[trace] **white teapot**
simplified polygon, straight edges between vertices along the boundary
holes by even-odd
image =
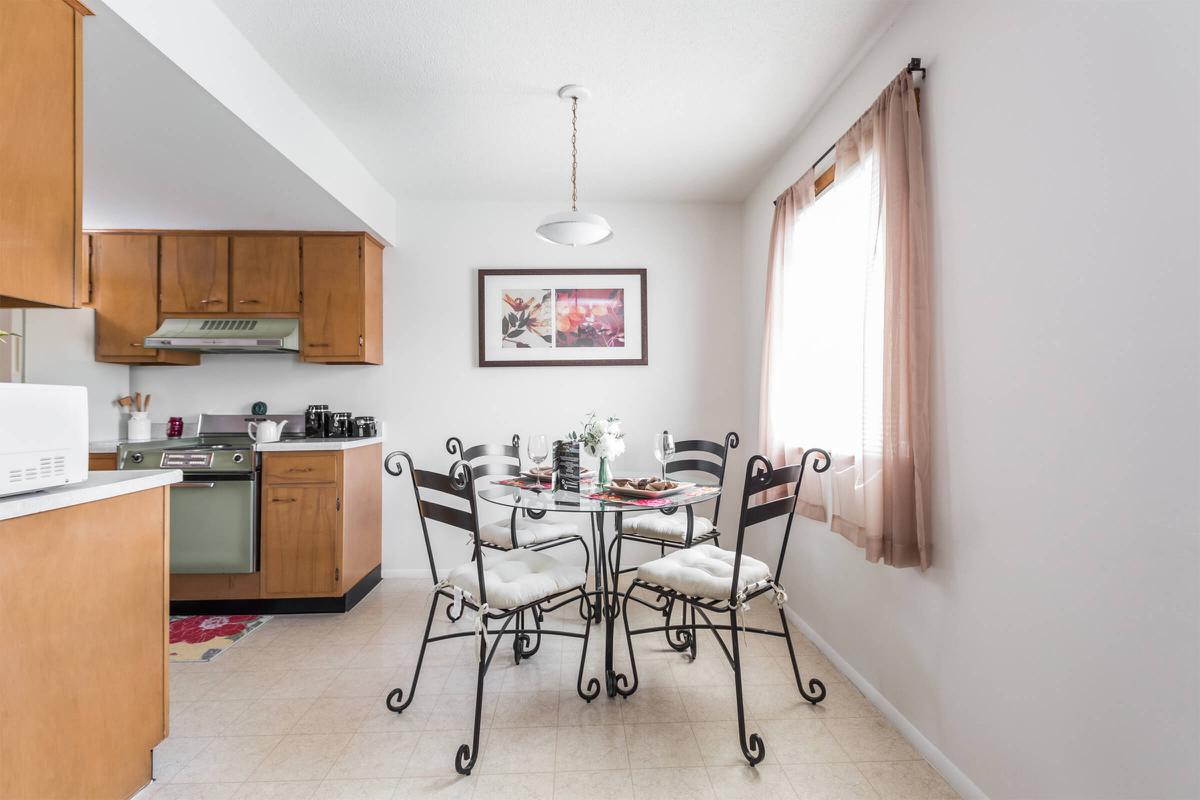
[[[252,421],[248,422],[247,431],[249,436],[258,443],[270,443],[279,441],[287,424],[287,421],[280,422],[276,422],[272,420],[264,420],[260,422]]]

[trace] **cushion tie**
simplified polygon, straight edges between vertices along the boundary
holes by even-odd
[[[483,603],[478,609],[475,616],[474,627],[474,634],[476,649],[477,662],[482,661],[482,645],[486,635],[486,614],[490,612],[490,607],[487,603]]]

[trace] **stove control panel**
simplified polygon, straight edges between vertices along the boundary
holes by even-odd
[[[160,468],[174,468],[181,469],[208,468],[212,466],[213,452],[165,452],[161,454]]]

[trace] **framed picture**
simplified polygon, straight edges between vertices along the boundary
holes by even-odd
[[[480,367],[519,366],[644,365],[648,364],[646,270],[642,268],[595,268],[587,269],[479,269],[478,274],[478,358]]]

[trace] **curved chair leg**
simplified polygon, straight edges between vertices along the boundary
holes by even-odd
[[[671,621],[675,604],[674,598],[670,598],[664,611],[665,622],[667,629],[664,633],[668,646],[675,651],[681,653],[690,649],[691,645],[691,633],[682,626],[676,629],[671,628]],[[686,622],[687,607],[685,603],[683,610],[683,622]]]
[[[577,692],[582,699],[589,703],[597,697],[601,690],[600,680],[593,676],[588,680],[586,688],[584,688],[583,677],[587,656],[590,636],[591,623],[584,626],[584,636],[577,677]],[[581,591],[580,606],[587,609],[587,615],[583,618],[590,621],[591,615],[591,605],[584,587]]]
[[[469,775],[478,758],[481,723],[481,714],[484,680],[489,663],[487,641],[485,636],[479,636],[478,670],[474,718],[473,738],[470,745],[464,743],[457,751],[455,759],[455,767],[457,772],[464,775]]]
[[[782,608],[779,611],[781,623],[788,649],[795,680],[799,691],[803,698],[814,705],[821,702],[826,696],[826,688],[821,680],[815,678],[811,678],[806,689],[801,677],[796,660],[794,649],[786,616]]]
[[[747,741],[740,656],[738,622],[736,609],[730,609],[730,619],[734,678],[739,732],[739,745],[749,765],[753,766],[762,761],[765,756],[765,746],[757,733],[751,733]]]
[[[397,713],[402,713],[413,701],[423,661],[424,654],[428,643],[432,622],[440,595],[435,593],[431,600],[429,614],[418,657],[410,690],[406,700],[402,689],[396,688],[389,692],[385,700],[385,704],[388,709]]]
[[[536,606],[531,609],[530,614],[536,632],[533,637],[526,633],[519,633],[514,638],[514,655],[517,664],[522,659],[527,659],[535,655],[539,650],[542,639],[541,628],[542,617]],[[524,631],[525,612],[521,611],[518,620],[518,628]]]
[[[636,584],[636,579],[626,592],[622,604],[622,615],[628,654],[630,659],[630,671],[632,675],[632,681],[623,675],[616,676],[613,682],[614,692],[624,697],[629,697],[637,691],[639,681],[634,650],[630,628],[630,621],[628,611],[628,604]]]
[[[694,606],[690,606],[690,621],[689,640],[688,647],[690,659],[695,662],[697,655],[697,642],[696,617],[696,611]]]

